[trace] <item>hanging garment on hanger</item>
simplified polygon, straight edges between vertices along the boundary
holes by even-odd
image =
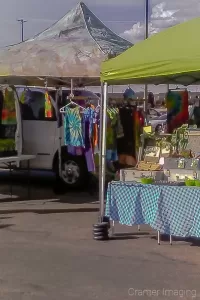
[[[4,96],[3,106],[2,113],[2,124],[7,125],[15,125],[17,122],[16,118],[16,114],[15,101],[14,90],[9,87],[10,88],[5,88],[3,92]]]
[[[53,117],[52,110],[52,105],[50,97],[48,91],[45,93],[45,118],[51,118]]]
[[[95,171],[94,152],[92,148],[92,141],[91,143],[93,131],[94,112],[95,112],[93,108],[90,107],[85,110],[84,110],[82,118],[82,123],[84,142],[85,146],[84,150],[87,166],[89,172],[95,172]]]
[[[82,147],[77,147],[69,145],[68,144],[67,150],[69,154],[76,156],[83,156],[84,154],[84,148]]]
[[[140,111],[136,110],[133,113],[133,131],[134,133],[133,138],[135,141],[135,149],[137,153],[139,151],[140,143],[140,136],[142,133],[142,129],[144,125],[144,123],[143,116],[142,116]]]
[[[117,126],[116,130],[117,132],[117,138],[121,138],[124,137],[124,133],[123,128],[120,117],[119,113],[118,111],[117,118]]]
[[[123,127],[124,136],[122,138],[118,138],[117,141],[117,147],[119,158],[119,160],[120,164],[125,165],[134,166],[135,164],[135,157],[136,153],[135,149],[134,130],[133,113],[134,109],[125,107],[120,109],[119,113],[120,115],[121,123]]]
[[[117,147],[117,118],[118,114],[114,108],[108,108],[107,111],[107,125],[106,144],[106,154],[107,166],[109,170],[114,171],[114,167],[113,167],[112,163],[117,161],[118,160]]]
[[[98,114],[96,110],[94,105],[89,106],[93,109],[93,114],[92,129],[92,135],[91,142],[93,150],[94,151],[96,151],[98,144]]]
[[[110,107],[107,111],[107,128],[106,141],[106,145],[108,150],[112,150],[115,149],[116,151],[116,131],[117,119],[117,115],[115,111],[111,108]]]
[[[171,133],[176,129],[184,124],[188,122],[189,118],[188,107],[188,94],[187,90],[170,90],[167,94],[166,100],[167,112],[167,125],[168,133]]]
[[[65,145],[69,145],[77,147],[84,147],[85,145],[83,138],[82,125],[82,119],[80,113],[80,109],[78,106],[74,108],[66,107],[65,109],[64,120],[65,140]]]
[[[99,153],[100,145],[99,146],[100,138],[100,106],[98,106],[95,108],[94,117],[94,122],[97,126],[97,144],[94,150],[95,153]]]

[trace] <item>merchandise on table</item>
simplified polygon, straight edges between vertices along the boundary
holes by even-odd
[[[129,169],[124,169],[120,170],[120,180],[123,181],[134,181],[141,182],[141,179],[144,178],[153,178],[157,181],[164,180],[164,175],[163,171],[140,171],[134,168],[127,168]]]
[[[164,136],[157,136],[153,134],[149,134],[150,138],[155,138],[155,147],[147,146],[144,150],[144,161],[139,161],[135,168],[126,168],[120,171],[120,179],[123,181],[135,181],[140,182],[145,181],[141,178],[152,178],[156,181],[164,180],[170,183],[175,182],[185,183],[188,180],[200,180],[200,157],[199,153],[193,151],[189,144],[190,136],[191,133],[189,132],[188,125],[182,125],[181,127],[176,129],[172,134],[166,137]],[[200,186],[200,184],[196,184],[196,186]]]

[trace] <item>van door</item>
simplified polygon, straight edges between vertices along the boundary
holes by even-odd
[[[15,106],[16,112],[17,126],[15,135],[15,139],[16,149],[19,157],[22,153],[23,142],[22,140],[23,136],[22,131],[22,118],[21,114],[19,98],[16,89],[15,92]]]
[[[30,167],[33,169],[40,169],[51,170],[52,166],[55,137],[57,127],[56,116],[54,108],[52,106],[52,111],[53,113],[51,118],[45,118],[45,91],[30,91],[29,99],[23,104],[19,104],[21,105],[22,117],[23,145],[23,153],[36,155],[36,159],[30,161]]]

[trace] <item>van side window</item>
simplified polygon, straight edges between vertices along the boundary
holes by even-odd
[[[22,117],[23,120],[31,120],[50,121],[56,121],[56,116],[54,107],[52,105],[52,117],[50,118],[45,117],[45,94],[38,91],[34,91],[30,93],[29,99],[26,99],[24,104],[21,103],[21,107]]]

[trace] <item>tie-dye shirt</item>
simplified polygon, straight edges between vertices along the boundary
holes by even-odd
[[[69,145],[77,147],[84,147],[85,145],[83,137],[82,128],[82,121],[79,110],[79,107],[71,108],[66,107],[65,111],[66,113],[64,118],[65,138],[65,145]]]

